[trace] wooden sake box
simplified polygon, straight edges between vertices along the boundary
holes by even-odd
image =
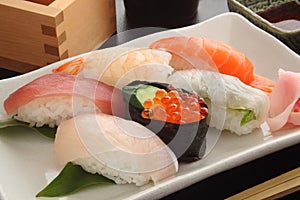
[[[0,67],[14,71],[23,73],[31,71],[57,61],[76,55],[96,49],[116,31],[116,21],[115,0],[0,0]]]

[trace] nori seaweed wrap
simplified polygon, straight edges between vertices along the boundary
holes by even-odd
[[[181,162],[191,162],[201,159],[204,155],[206,148],[206,135],[209,126],[206,122],[208,112],[208,108],[203,98],[199,97],[196,93],[190,92],[182,89],[176,88],[169,84],[156,82],[152,83],[144,81],[134,81],[122,89],[123,97],[124,101],[128,104],[128,117],[137,122],[145,126],[159,136],[165,144],[167,144]]]

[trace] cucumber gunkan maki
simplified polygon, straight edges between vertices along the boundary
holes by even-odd
[[[182,89],[176,88],[171,85],[163,83],[152,83],[144,81],[134,81],[122,89],[124,101],[129,105],[128,114],[131,119],[145,126],[158,135],[162,140],[166,144],[170,147],[177,157],[179,161],[186,162],[190,162],[198,160],[202,158],[205,152],[206,146],[206,135],[209,126],[206,122],[208,112],[208,108],[203,98],[199,97],[196,93],[186,91]]]

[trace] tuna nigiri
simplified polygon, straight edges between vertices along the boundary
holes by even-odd
[[[119,184],[132,183],[140,186],[152,181],[156,183],[161,180],[174,175],[178,170],[178,163],[174,153],[152,132],[143,126],[135,122],[110,115],[101,113],[97,114],[86,114],[77,116],[69,120],[62,122],[58,128],[55,140],[55,153],[59,163],[63,165],[69,162],[82,166],[84,170],[93,174],[98,173],[111,179]]]
[[[160,79],[158,80],[165,79],[174,69],[168,65],[171,58],[171,54],[161,50],[124,47],[120,47],[116,48],[112,48],[96,51],[92,53],[75,59],[60,66],[52,71],[55,73],[64,72],[75,75],[79,75],[101,81],[107,84],[114,86],[122,79],[130,79],[129,82],[137,79],[158,81],[152,78]]]
[[[208,66],[201,66],[201,62],[197,61],[197,59],[209,61],[210,69],[216,68],[215,71],[219,71],[220,73],[229,75],[234,76],[238,78],[246,84],[259,89],[267,93],[271,92],[274,86],[274,82],[266,78],[261,77],[255,74],[254,73],[254,67],[252,63],[246,55],[230,46],[220,41],[202,37],[172,37],[168,38],[164,38],[157,41],[150,45],[150,48],[157,49],[164,49],[172,54],[172,58],[169,64],[177,70],[197,68],[204,69]]]
[[[32,81],[15,91],[5,100],[4,107],[8,115],[14,115],[17,119],[39,127],[47,124],[51,127],[59,125],[62,120],[70,118],[80,113],[91,112],[103,112],[109,114],[113,113],[117,115],[121,114],[126,109],[121,99],[122,97],[121,91],[105,84],[94,80],[66,74],[47,74]]]

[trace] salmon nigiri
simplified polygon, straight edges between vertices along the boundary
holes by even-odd
[[[164,38],[157,41],[150,45],[150,48],[157,49],[164,49],[172,54],[172,58],[169,64],[177,70],[197,68],[203,69],[203,66],[199,65],[199,59],[207,62],[211,65],[211,69],[215,66],[215,71],[219,71],[220,73],[229,75],[234,76],[240,79],[244,83],[253,87],[261,90],[267,93],[271,93],[274,86],[274,82],[266,78],[254,74],[254,67],[252,63],[246,55],[230,46],[220,41],[202,37],[171,37],[167,38]],[[204,69],[208,68],[206,66]]]
[[[103,112],[109,114],[121,113],[126,109],[122,100],[121,91],[113,87],[94,80],[66,74],[47,74],[36,79],[23,86],[11,94],[4,102],[4,108],[8,115],[14,115],[19,120],[24,121],[36,126],[48,125],[52,127],[59,125],[62,121],[80,113],[93,112]]]

